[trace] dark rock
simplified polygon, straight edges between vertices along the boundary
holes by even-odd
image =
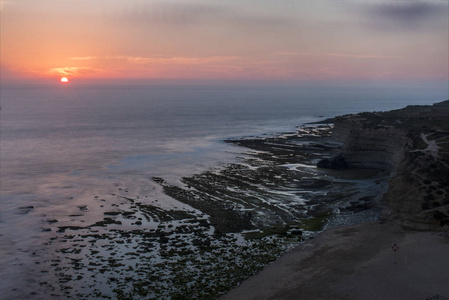
[[[127,216],[135,214],[135,212],[133,211],[126,211],[122,212],[123,217],[124,216]]]
[[[105,214],[103,215],[109,215],[113,216],[121,214],[121,212],[119,211],[108,211],[103,213]]]
[[[25,206],[23,207],[19,207],[19,214],[28,214],[30,212],[34,209],[34,206]]]
[[[345,159],[342,155],[339,155],[331,159],[323,159],[317,163],[317,167],[320,168],[328,169],[341,170],[349,169],[349,166]]]
[[[87,211],[87,205],[79,205],[81,206],[76,206],[82,211]]]
[[[58,231],[56,232],[65,232],[66,229],[73,230],[77,230],[82,229],[85,227],[75,226],[60,226],[59,228],[58,226]]]
[[[302,230],[298,229],[293,229],[289,232],[293,235],[297,235],[301,236],[303,234]]]

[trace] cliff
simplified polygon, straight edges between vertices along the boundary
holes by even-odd
[[[397,217],[401,219],[403,226],[426,230],[430,229],[439,230],[449,227],[449,100],[429,106],[409,106],[402,109],[384,112],[363,113],[336,117],[334,121],[333,139],[342,143],[342,154],[350,167],[374,168],[383,170],[391,176],[389,186],[382,199],[382,203],[386,204],[390,212],[390,217]]]

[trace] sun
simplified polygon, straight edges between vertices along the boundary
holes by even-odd
[[[61,83],[68,83],[69,81],[67,77],[62,77],[60,80]]]

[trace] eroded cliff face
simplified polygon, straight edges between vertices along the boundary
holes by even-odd
[[[415,229],[430,230],[439,230],[449,228],[449,100],[430,106],[410,106],[403,109],[388,112],[366,113],[342,116],[335,119],[333,136],[336,141],[342,142],[342,152],[347,162],[354,167],[374,168],[384,170],[391,176],[389,186],[381,201],[387,205],[391,212],[390,217],[399,217],[404,225]]]
[[[381,169],[390,172],[395,170],[399,163],[404,158],[405,146],[407,143],[406,130],[390,126],[370,125],[368,119],[359,115],[348,115],[335,118],[333,137],[336,141],[341,142],[346,161],[354,167],[361,167]]]

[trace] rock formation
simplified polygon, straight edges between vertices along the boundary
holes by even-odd
[[[317,167],[320,168],[330,169],[341,170],[347,169],[350,167],[349,166],[344,157],[342,156],[344,155],[339,155],[331,159],[322,159],[322,160],[318,162]]]
[[[333,139],[342,143],[341,154],[351,167],[375,168],[383,170],[391,176],[388,191],[383,195],[382,203],[386,204],[391,213],[390,217],[398,216],[402,221],[403,226],[425,230],[431,229],[440,230],[449,228],[449,100],[429,106],[409,106],[402,109],[385,112],[361,113],[336,117],[334,123]]]

